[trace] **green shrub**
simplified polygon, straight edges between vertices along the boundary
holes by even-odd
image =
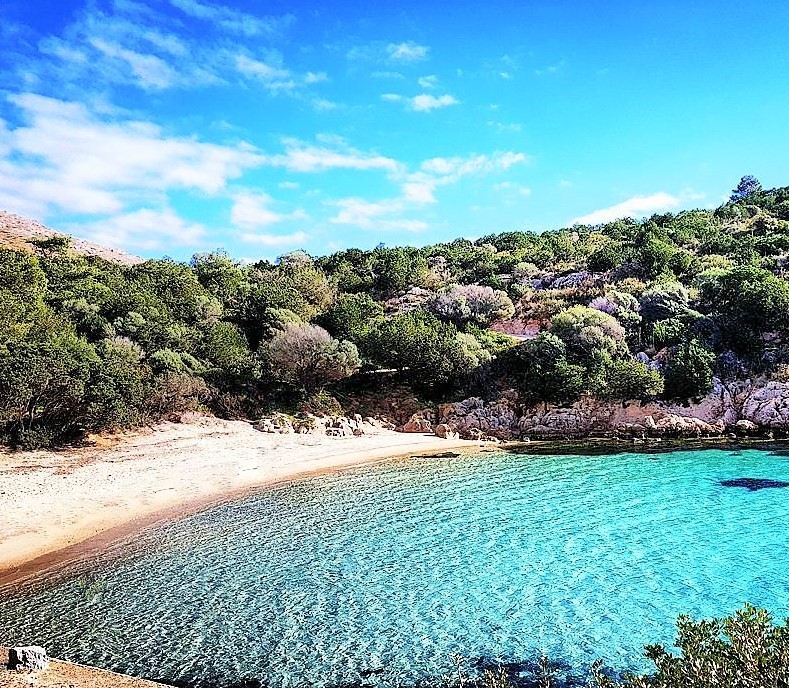
[[[787,688],[789,684],[789,625],[774,625],[772,617],[767,611],[748,605],[727,618],[696,621],[687,616],[681,616],[677,622],[678,635],[675,644],[680,650],[678,655],[671,654],[661,645],[647,645],[645,655],[655,666],[655,673],[629,676],[619,681],[606,676],[600,669],[599,663],[593,668],[598,688]]]

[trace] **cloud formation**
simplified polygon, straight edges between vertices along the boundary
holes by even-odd
[[[268,16],[262,17],[246,13],[227,6],[213,3],[209,4],[202,3],[197,0],[170,0],[170,4],[192,17],[203,20],[228,31],[248,37],[276,34],[295,22],[295,17],[289,13],[280,17]]]
[[[143,250],[166,250],[170,247],[195,247],[209,232],[202,224],[186,221],[170,208],[166,207],[162,209],[142,209],[86,224],[80,224],[70,229],[74,234],[85,237],[95,242],[120,249]]]
[[[428,46],[420,45],[412,41],[398,43],[391,43],[386,47],[386,51],[389,61],[396,63],[412,63],[427,60],[430,48]]]
[[[287,138],[283,141],[286,153],[266,156],[264,160],[265,164],[277,167],[282,167],[293,172],[320,172],[335,169],[368,170],[382,170],[390,172],[398,172],[402,166],[394,159],[374,153],[366,153],[347,146],[341,141],[332,141],[333,146],[318,146],[301,141],[297,139]]]
[[[160,127],[145,121],[103,118],[83,104],[63,101],[32,94],[21,94],[9,99],[21,111],[25,124],[2,133],[6,155],[0,163],[0,204],[44,216],[54,207],[69,212],[89,214],[120,213],[131,204],[156,197],[169,190],[182,189],[214,195],[224,189],[228,181],[238,177],[246,170],[262,164],[263,158],[249,145],[226,146],[166,135]]]
[[[436,96],[429,94],[422,94],[412,97],[407,97],[393,93],[386,93],[381,96],[381,100],[385,102],[400,102],[405,103],[406,107],[411,110],[417,112],[430,112],[430,111],[456,105],[460,103],[454,96],[447,94]]]
[[[635,196],[615,205],[594,211],[571,220],[569,224],[595,225],[613,221],[617,219],[626,217],[641,218],[657,212],[670,210],[679,206],[681,199],[663,192],[659,192],[646,196]]]
[[[270,209],[275,200],[267,194],[263,193],[242,192],[237,194],[233,197],[234,202],[231,212],[231,221],[234,225],[245,229],[266,227],[289,220],[298,219],[306,219],[307,215],[303,210],[297,210],[290,213],[280,213]]]

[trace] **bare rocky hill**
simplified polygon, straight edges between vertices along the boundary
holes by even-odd
[[[10,246],[30,250],[34,248],[31,242],[35,240],[59,236],[70,236],[72,243],[72,249],[75,253],[87,256],[97,256],[108,261],[124,265],[133,265],[143,262],[142,258],[105,246],[53,230],[34,220],[0,210],[0,245]]]

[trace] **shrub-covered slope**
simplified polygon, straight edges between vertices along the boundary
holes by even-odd
[[[6,244],[0,247],[0,432],[5,442],[20,446],[54,445],[92,432],[131,426],[201,405],[224,416],[251,416],[273,406],[319,410],[324,405],[407,383],[424,399],[445,400],[475,394],[494,398],[498,390],[515,387],[525,401],[569,401],[586,392],[605,399],[665,398],[688,399],[706,394],[715,375],[727,380],[755,375],[789,378],[789,187],[766,191],[745,178],[727,203],[715,210],[696,210],[539,233],[511,232],[419,248],[351,249],[316,259],[296,251],[275,263],[240,264],[221,252],[196,255],[188,266],[165,259],[127,265],[77,253],[60,240],[37,241],[35,254]]]

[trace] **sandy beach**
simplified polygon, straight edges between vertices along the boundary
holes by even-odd
[[[8,584],[54,566],[98,552],[109,543],[127,536],[152,523],[185,514],[250,492],[259,487],[311,473],[320,472],[413,453],[436,452],[457,448],[474,449],[477,443],[383,430],[359,437],[329,437],[318,435],[279,435],[259,432],[247,423],[198,416],[187,423],[163,423],[148,431],[122,437],[108,446],[85,447],[64,452],[0,452],[0,584]]]

